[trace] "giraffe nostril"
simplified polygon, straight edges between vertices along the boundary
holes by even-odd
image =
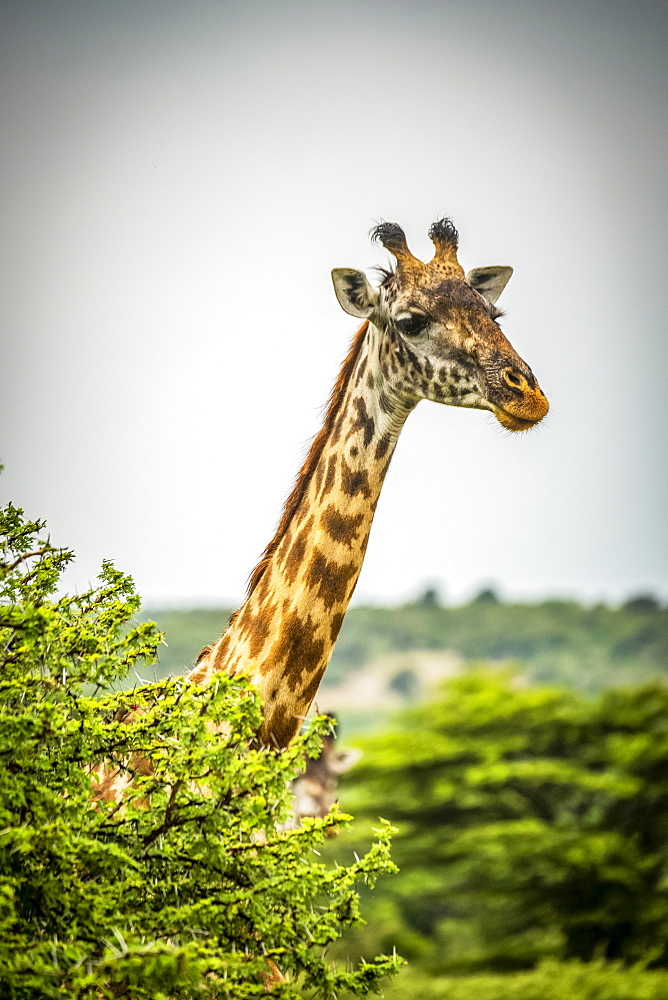
[[[526,381],[523,376],[520,375],[510,369],[506,369],[503,373],[503,379],[509,387],[522,391],[526,386]]]

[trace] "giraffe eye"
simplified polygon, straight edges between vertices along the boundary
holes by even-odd
[[[400,313],[395,319],[395,323],[401,332],[409,336],[416,336],[422,332],[428,324],[428,319],[424,314],[418,313]]]

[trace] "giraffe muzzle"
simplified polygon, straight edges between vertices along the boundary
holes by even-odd
[[[549,402],[538,385],[531,387],[525,382],[517,399],[505,399],[503,406],[492,403],[494,414],[503,427],[514,432],[527,430],[537,425],[546,415],[549,409]]]

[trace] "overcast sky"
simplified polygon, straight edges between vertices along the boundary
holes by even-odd
[[[661,0],[365,0],[224,3],[204,0],[4,0],[2,5],[4,262],[0,418],[1,495],[48,521],[53,541],[78,553],[67,586],[84,588],[106,557],[133,575],[148,604],[238,601],[253,564],[268,540],[356,325],[334,299],[329,269],[386,264],[385,251],[368,243],[367,231],[379,218],[401,223],[416,255],[430,255],[427,227],[439,214],[450,214],[460,230],[462,265],[512,264],[516,271],[500,302],[507,310],[503,329],[538,377],[553,406],[546,422],[528,434],[510,436],[487,414],[421,402],[404,429],[381,497],[356,600],[397,601],[437,583],[448,601],[462,600],[490,582],[511,598],[559,595],[614,601],[647,589],[668,597],[666,445],[668,215],[666,211],[668,6]]]

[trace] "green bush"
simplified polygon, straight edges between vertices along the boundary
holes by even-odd
[[[367,855],[350,867],[328,868],[317,857],[327,828],[346,823],[345,815],[307,823],[303,829],[279,832],[289,810],[288,782],[300,768],[304,748],[314,749],[319,727],[280,754],[259,749],[252,741],[262,715],[257,695],[245,680],[221,674],[215,684],[200,688],[175,678],[155,685],[139,682],[132,691],[112,691],[128,671],[153,658],[161,637],[152,623],[127,626],[139,605],[131,580],[106,563],[98,586],[76,597],[53,597],[61,571],[73,556],[41,539],[42,523],[24,521],[21,511],[9,506],[0,516],[0,996],[9,1000],[122,997],[132,1000],[170,1000],[174,998],[248,998],[265,994],[264,980],[274,961],[289,980],[274,987],[274,997],[329,997],[346,989],[356,996],[369,992],[398,962],[382,956],[348,971],[337,970],[327,958],[327,947],[348,926],[360,921],[356,882],[373,883],[378,874],[390,870],[387,824]],[[105,760],[120,770],[138,771],[121,804],[93,801],[96,767]]]

